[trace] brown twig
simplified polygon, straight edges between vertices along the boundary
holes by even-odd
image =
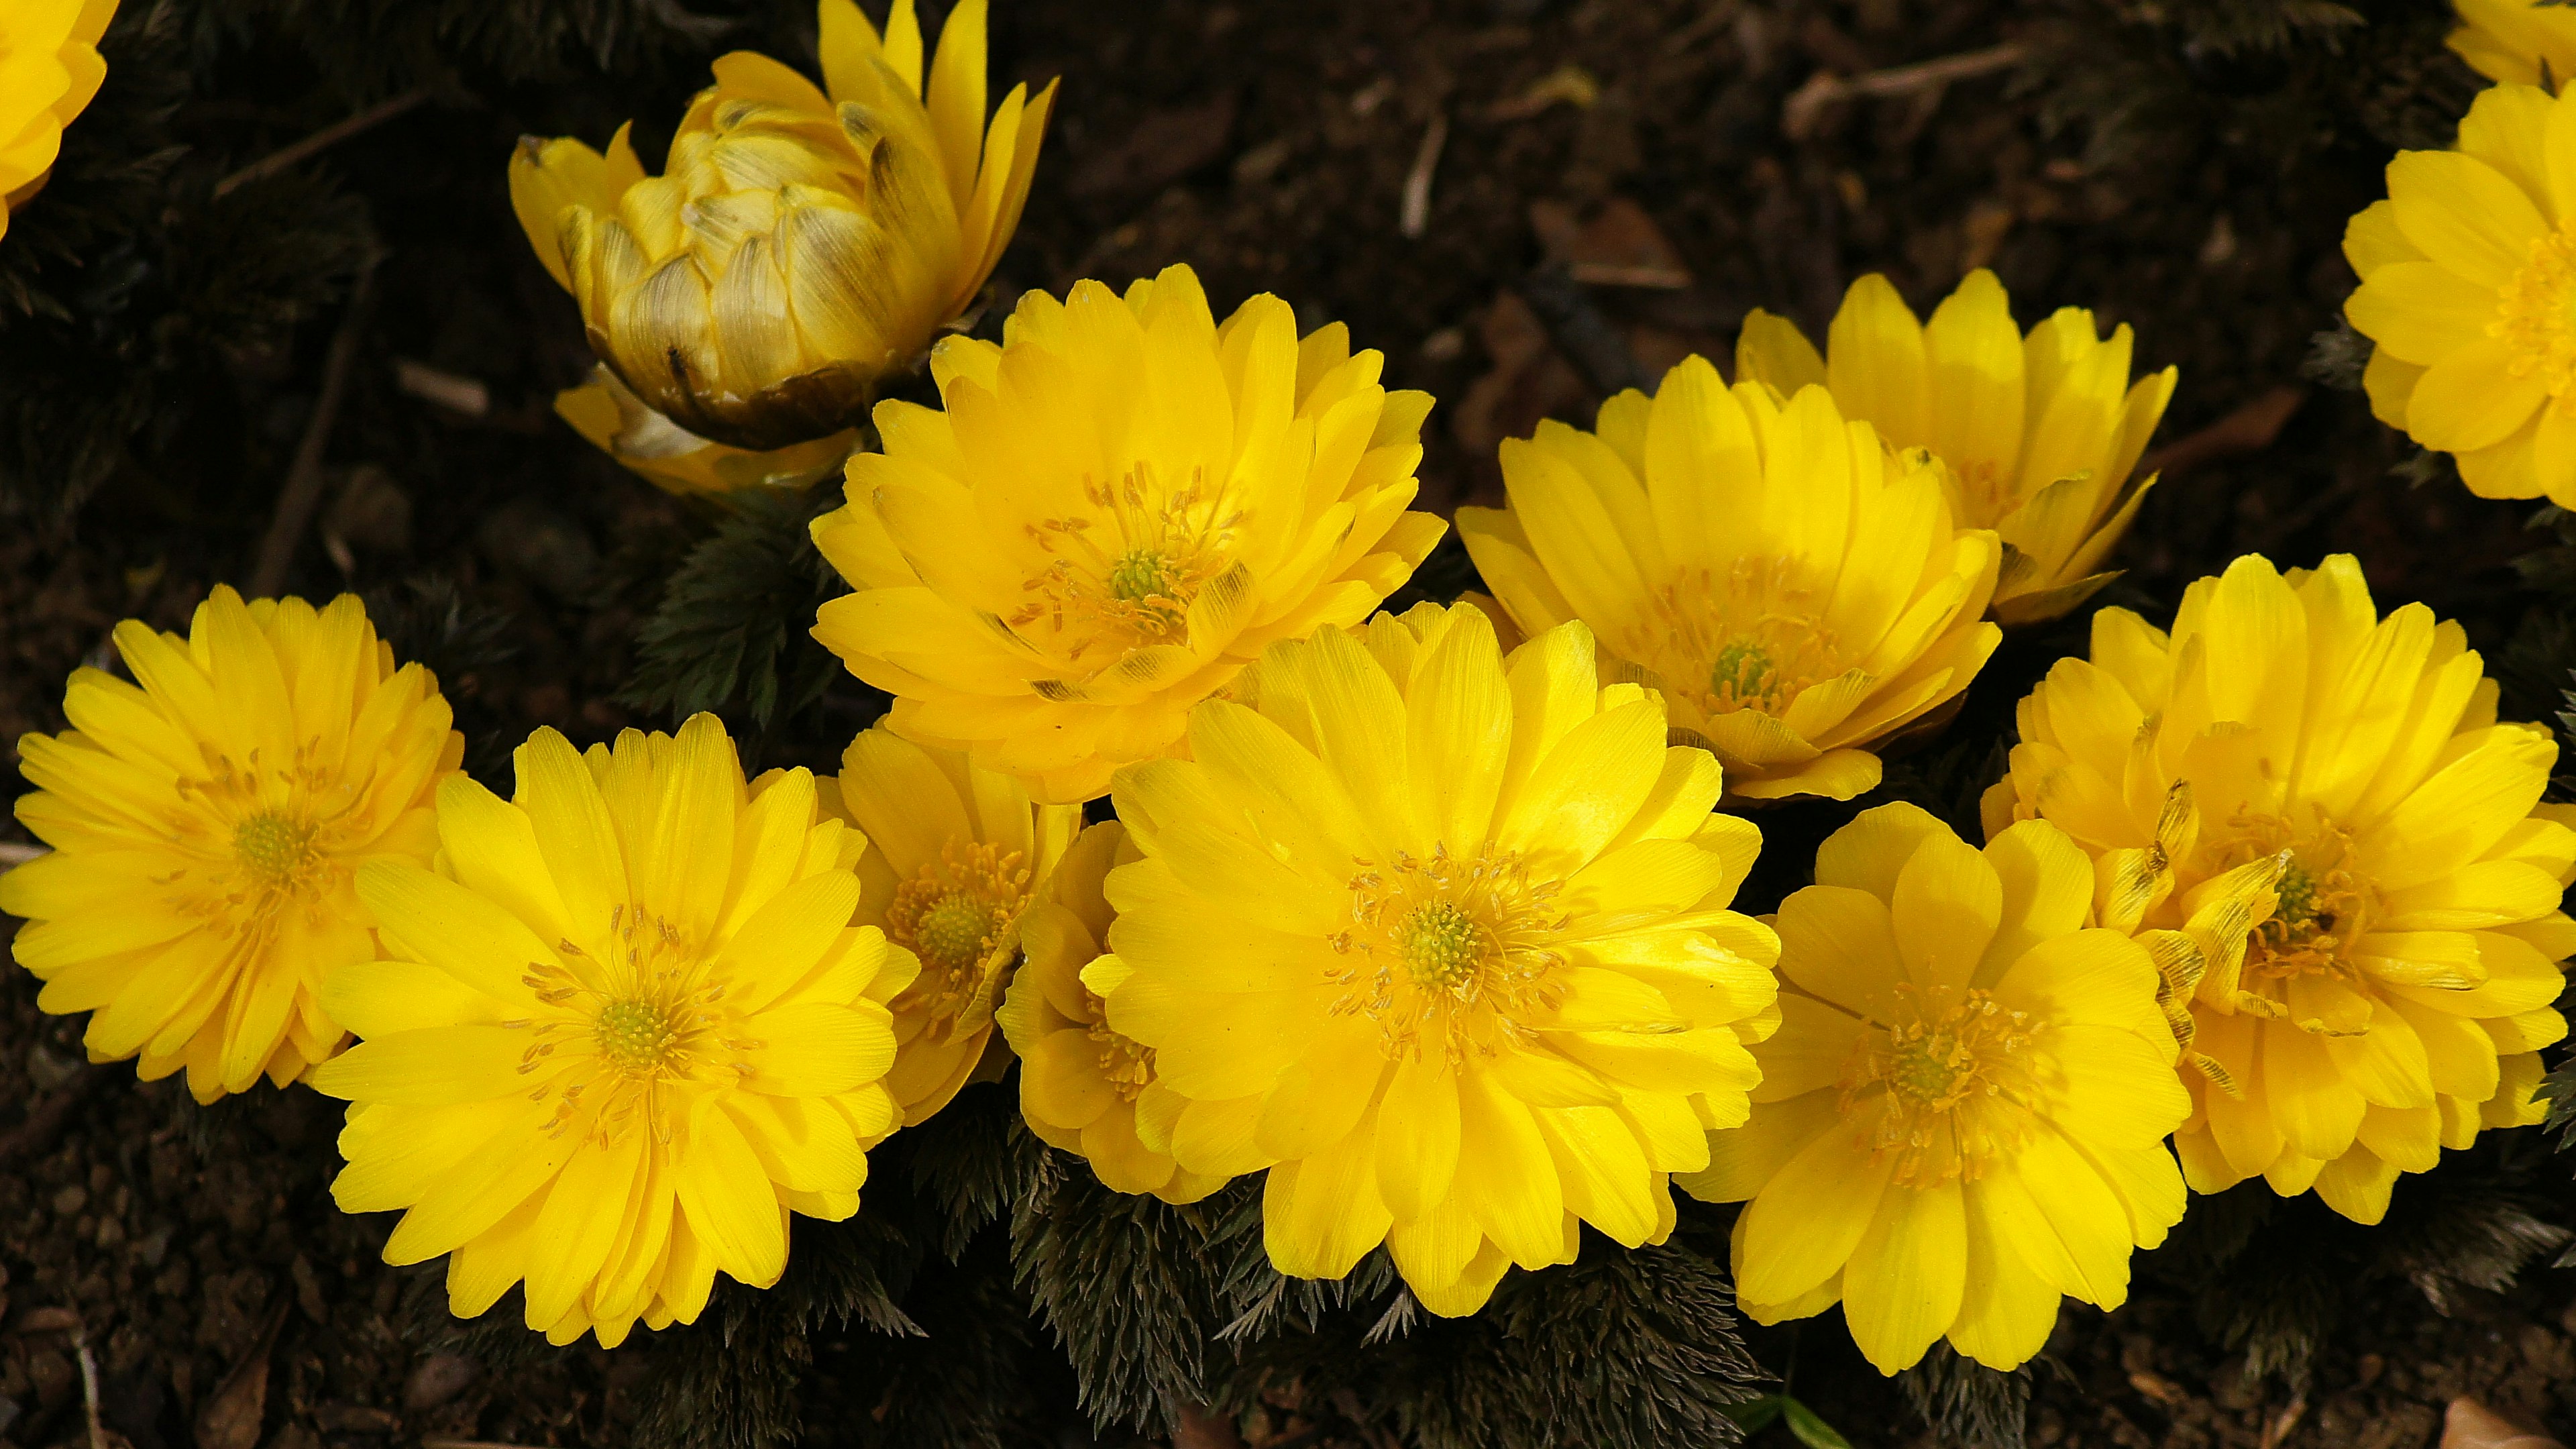
[[[1402,189],[1399,225],[1399,234],[1408,239],[1419,239],[1427,230],[1432,180],[1449,131],[1445,112],[1435,112],[1418,148]]]
[[[2190,469],[2220,459],[2261,452],[2270,447],[2309,394],[2307,387],[2284,383],[2265,391],[2216,421],[2151,453],[2144,461],[2142,471],[2172,477]]]
[[[0,842],[0,869],[26,863],[48,853],[50,848],[40,844],[24,842]]]
[[[2023,45],[2008,42],[1981,50],[1952,55],[1848,78],[1826,71],[1818,72],[1784,102],[1781,128],[1790,140],[1803,140],[1812,133],[1822,111],[1831,104],[1855,96],[1884,97],[1929,92],[1959,81],[2007,69],[2021,63],[2029,54]]]
[[[437,1436],[424,1436],[419,1442],[422,1449],[531,1449],[531,1447],[505,1441],[493,1441]]]
[[[43,1147],[58,1133],[71,1111],[113,1074],[107,1067],[86,1063],[33,1105],[19,1125],[0,1137],[0,1164]]]
[[[83,1403],[88,1431],[90,1449],[108,1449],[108,1440],[100,1415],[98,1368],[85,1326],[77,1321],[71,1331],[71,1340],[82,1375],[83,1387]]]
[[[271,524],[265,536],[250,577],[251,597],[273,597],[283,585],[295,550],[319,503],[324,483],[322,459],[345,392],[372,299],[374,271],[381,256],[372,253],[362,264],[326,359],[323,385],[291,464]]]
[[[279,172],[333,145],[413,109],[430,98],[428,89],[414,89],[336,122],[218,180],[212,194],[219,198],[240,186]]]

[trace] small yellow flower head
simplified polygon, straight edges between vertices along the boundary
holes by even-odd
[[[12,0],[0,22],[0,236],[6,236],[9,212],[32,198],[42,188],[59,153],[64,128],[86,108],[103,82],[107,68],[96,47],[117,9],[117,0]]]
[[[862,830],[874,847],[859,866],[865,889],[859,918],[920,959],[920,976],[892,1005],[899,1053],[886,1082],[907,1125],[919,1124],[948,1103],[986,1059],[998,1004],[1022,953],[1021,920],[1081,828],[1080,807],[1035,805],[1016,781],[975,766],[956,752],[928,749],[893,735],[880,725],[860,733],[845,753],[833,804]]]
[[[2129,481],[2176,385],[2174,367],[2130,383],[2132,337],[2124,324],[2103,340],[2090,311],[2064,307],[2023,336],[2010,314],[2008,294],[1992,273],[1980,268],[1922,324],[1883,275],[1866,275],[1853,284],[1832,323],[1823,357],[1789,321],[1759,310],[1747,317],[1738,346],[1738,379],[1766,382],[1786,397],[1807,385],[1827,386],[1846,416],[1870,422],[1892,448],[1924,448],[1945,466],[1953,514],[1964,526],[1996,529],[2004,549],[1992,614],[2007,626],[2044,621],[2068,612],[2117,574],[2100,567],[2122,537],[2155,478]]]
[[[2469,488],[2480,496],[2576,502],[2576,213],[2556,198],[2550,171],[2576,165],[2576,94],[2556,99],[2534,87],[2506,83],[2481,94],[2460,127],[2456,151],[2402,152],[2387,167],[2390,196],[2351,218],[2343,248],[2362,282],[2345,306],[2350,323],[2377,345],[2363,378],[2376,416],[2427,448],[2452,453]]]
[[[1530,1270],[1573,1261],[1582,1222],[1628,1247],[1664,1240],[1675,1222],[1667,1175],[1706,1165],[1706,1128],[1740,1123],[1757,1073],[1745,1046],[1775,1025],[1772,933],[1726,907],[1759,848],[1752,824],[1712,812],[1723,785],[1707,752],[1667,745],[1664,703],[1637,683],[1601,683],[1589,630],[1568,623],[1503,656],[1481,612],[1427,605],[1271,648],[1229,701],[1203,702],[1190,715],[1191,757],[1122,768],[1114,792],[1120,816],[1145,857],[1109,875],[1111,968],[1086,971],[1115,1033],[1152,1051],[1156,1092],[1138,1098],[1137,1137],[1190,1172],[1220,1177],[1269,1168],[1263,1214],[1268,1257],[1285,1275],[1338,1279],[1382,1242],[1419,1302],[1441,1316],[1475,1312],[1512,1263]]]
[[[2493,81],[2557,88],[2576,73],[2576,13],[2554,0],[2454,0],[2461,25],[2448,36],[2447,45],[2476,70]]]
[[[218,585],[182,639],[129,619],[113,635],[135,684],[87,667],[72,675],[64,704],[70,731],[21,737],[22,772],[37,789],[16,801],[16,816],[54,851],[0,877],[0,910],[30,920],[13,941],[16,960],[47,982],[38,1003],[48,1013],[94,1012],[84,1040],[92,1061],[138,1058],[141,1078],[156,1081],[186,1067],[189,1089],[200,1103],[247,1089],[264,1074],[281,1087],[338,1049],[345,1034],[317,993],[332,970],[377,956],[373,911],[352,888],[352,872],[374,858],[426,863],[436,847],[429,806],[440,781],[455,772],[463,749],[433,675],[419,664],[399,667],[351,594],[318,611],[300,599],[250,601]]]
[[[2340,554],[2285,577],[2250,555],[2189,588],[2170,636],[2122,609],[2095,615],[2091,660],[2064,659],[2022,704],[2010,775],[1986,796],[1988,830],[2034,816],[2063,827],[2096,862],[2098,920],[2141,937],[2156,953],[2195,1111],[2175,1141],[2192,1188],[2215,1193],[2259,1173],[2283,1196],[2310,1190],[2354,1221],[2379,1221],[2398,1173],[2431,1170],[2442,1148],[2464,1149],[2481,1129],[2537,1122],[2538,1050],[2566,1032],[2554,1002],[2576,931],[2557,906],[2576,869],[2576,809],[2538,804],[2558,751],[2545,729],[2495,721],[2496,690],[2459,627],[2412,603],[2380,619],[2355,560]]]
[[[1532,637],[1573,618],[1588,624],[1612,666],[1664,693],[1677,740],[1714,751],[1733,794],[1761,800],[1808,794],[1846,800],[1878,784],[1881,765],[1870,747],[1948,704],[1965,689],[2001,637],[1998,627],[1980,621],[1998,577],[1995,535],[1956,527],[1940,473],[1919,454],[1891,455],[1867,422],[1847,421],[1823,387],[1803,388],[1786,402],[1760,382],[1727,388],[1707,361],[1693,356],[1667,374],[1655,398],[1629,390],[1602,405],[1595,434],[1544,421],[1532,440],[1506,440],[1500,453],[1510,507],[1458,509],[1458,527],[1482,576],[1521,631]]]
[[[1937,1338],[1994,1369],[2014,1369],[2042,1349],[2065,1296],[2113,1309],[2125,1300],[2132,1246],[2155,1247],[2184,1212],[2184,1183],[2163,1140],[2189,1113],[2148,952],[2126,934],[2084,927],[2093,887],[2091,864],[2062,831],[2041,822],[2015,825],[1978,852],[1921,809],[1900,803],[1865,812],[1818,849],[1814,885],[1789,897],[1779,912],[1782,1026],[1753,1052],[1763,1074],[1748,1124],[1712,1134],[1709,1170],[1678,1179],[1697,1197],[1748,1201],[1733,1239],[1739,1303],[1765,1324],[1819,1313],[1839,1300],[1856,1343],[1883,1374],[1911,1367]]]
[[[605,157],[572,139],[523,141],[510,166],[513,205],[541,260],[579,302],[594,351],[643,402],[689,433],[740,449],[770,450],[819,439],[856,423],[885,374],[909,364],[942,326],[971,304],[1013,233],[1033,174],[1055,87],[1031,97],[1016,86],[985,127],[985,0],[960,0],[945,26],[924,87],[921,36],[911,0],[897,0],[882,41],[851,0],[820,0],[823,89],[771,58],[739,51],[714,62],[717,84],[697,96],[679,125],[663,176],[647,177],[622,127]]]
[[[1111,821],[1088,827],[1056,870],[1041,897],[1022,920],[1026,958],[997,1017],[1020,1061],[1022,1114],[1041,1140],[1086,1157],[1103,1183],[1120,1192],[1152,1194],[1174,1204],[1198,1201],[1225,1184],[1226,1175],[1194,1173],[1179,1167],[1171,1154],[1167,1126],[1187,1105],[1156,1080],[1153,1052],[1109,1027],[1102,995],[1130,970],[1103,947],[1116,913],[1104,894],[1109,871],[1142,858],[1121,824]],[[1139,1134],[1165,1123],[1151,1147]]]
[[[1444,528],[1433,515],[1409,512],[1427,394],[1382,389],[1378,352],[1352,353],[1339,323],[1299,340],[1290,308],[1274,296],[1254,296],[1219,327],[1190,269],[1176,266],[1120,295],[1095,282],[1078,283],[1062,303],[1040,291],[1024,295],[999,345],[952,336],[932,354],[945,412],[889,401],[875,413],[886,451],[850,459],[847,506],[814,522],[816,544],[857,590],[822,607],[814,634],[866,681],[896,696],[890,727],[910,739],[970,753],[980,766],[1019,777],[1041,801],[1074,802],[1104,794],[1114,767],[1180,749],[1189,707],[1220,691],[1271,642],[1361,621],[1418,566]]]
[[[755,1288],[774,1284],[787,1261],[789,1212],[840,1221],[856,1212],[869,1147],[895,1128],[896,1106],[880,1081],[895,1056],[888,1000],[911,981],[912,959],[851,918],[861,899],[858,832],[820,814],[810,773],[776,770],[747,785],[722,725],[701,713],[672,736],[631,731],[584,754],[543,728],[516,752],[517,795],[506,802],[462,775],[443,784],[437,802],[438,871],[385,861],[361,869],[357,889],[381,920],[386,959],[340,969],[324,994],[362,1041],[312,1076],[316,1089],[351,1100],[333,1197],[350,1213],[405,1209],[383,1252],[396,1265],[447,1254],[451,1310],[474,1318],[523,1280],[526,1323],[562,1345],[592,1332],[604,1347],[622,1342],[639,1317],[653,1328],[696,1320],[719,1270]]]

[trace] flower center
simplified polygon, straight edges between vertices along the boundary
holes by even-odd
[[[1007,618],[1013,628],[1045,627],[1055,633],[1067,661],[1077,661],[1099,644],[1115,655],[1186,633],[1189,610],[1200,593],[1231,566],[1233,535],[1246,516],[1225,499],[1222,487],[1211,492],[1196,469],[1185,486],[1164,486],[1148,465],[1139,462],[1114,486],[1085,481],[1083,495],[1091,509],[1029,525],[1028,535],[1052,560],[1022,582],[1029,600]]]
[[[1656,672],[1711,716],[1746,709],[1777,715],[1808,685],[1843,672],[1835,634],[1816,614],[1817,599],[1792,559],[1742,558],[1726,571],[1688,570],[1657,590],[1652,600],[1654,621],[1633,657],[1655,661]]]
[[[2007,1010],[1986,990],[1970,990],[1953,1006],[1941,1009],[1910,983],[1899,986],[1895,1022],[1864,1035],[1840,1077],[1842,1110],[1848,1114],[1870,1097],[1885,1098],[1869,1143],[1874,1151],[1896,1153],[1896,1183],[1919,1188],[1976,1176],[2018,1146],[2028,1131],[2031,1099],[2038,1087],[2030,1046],[2035,1028],[2025,1012]]]
[[[1104,1010],[1097,997],[1091,997],[1092,1017],[1085,1031],[1097,1050],[1101,1073],[1122,1101],[1134,1102],[1154,1080],[1154,1055],[1153,1050],[1107,1027]]]
[[[1328,978],[1349,989],[1331,1007],[1338,1014],[1363,1014],[1380,1023],[1388,1055],[1442,1050],[1453,1063],[1473,1054],[1490,1056],[1533,1035],[1532,1021],[1552,1011],[1562,996],[1561,974],[1567,960],[1554,944],[1566,918],[1552,906],[1562,882],[1533,882],[1519,852],[1486,850],[1471,858],[1450,855],[1444,843],[1426,858],[1399,851],[1388,866],[1362,861],[1363,872],[1350,881],[1352,927],[1327,939],[1338,953],[1358,958]]]
[[[501,1024],[530,1033],[517,1072],[543,1078],[530,1098],[557,1102],[548,1129],[559,1136],[587,1113],[587,1134],[606,1142],[637,1123],[665,1145],[673,1139],[674,1087],[728,1080],[717,1074],[730,1069],[737,1083],[756,1074],[741,1054],[761,1044],[738,1032],[739,1023],[725,1007],[726,985],[708,978],[705,953],[673,925],[638,906],[620,904],[611,912],[608,959],[597,959],[569,940],[557,943],[558,960],[530,962],[522,978],[542,1006],[541,1014]]]
[[[629,1075],[648,1075],[670,1068],[683,1029],[665,1003],[650,998],[632,997],[608,1001],[596,1018],[593,1029],[599,1053],[617,1069]]]
[[[1114,599],[1124,602],[1141,604],[1157,598],[1173,599],[1179,590],[1179,583],[1173,563],[1158,550],[1139,548],[1130,550],[1118,559],[1107,576],[1109,591]]]
[[[1483,965],[1493,946],[1490,934],[1474,915],[1451,899],[1437,899],[1418,906],[1407,915],[1398,930],[1403,960],[1414,986],[1426,991],[1453,991],[1466,983]]]
[[[912,991],[927,993],[933,1032],[945,1035],[968,1004],[984,994],[991,978],[1009,964],[1004,955],[1017,955],[1011,932],[1029,897],[1030,875],[1022,854],[984,842],[952,840],[943,849],[941,861],[924,865],[915,878],[900,883],[888,911],[886,929],[889,939],[915,953],[927,969]]]
[[[2283,1002],[2289,979],[2305,974],[2353,976],[2358,970],[2345,958],[2376,912],[2376,892],[2349,868],[2350,836],[2320,815],[2303,828],[2281,815],[2247,812],[2230,819],[2235,834],[2217,847],[2212,875],[2269,856],[2283,859],[2283,871],[2273,887],[2276,903],[2270,915],[2255,925],[2248,939],[2242,979],[2245,988]]]
[[[2517,376],[2538,376],[2549,394],[2567,406],[2572,384],[2576,384],[2576,219],[2531,242],[2527,262],[2499,291],[2498,311],[2486,331],[2504,342],[2511,353],[2510,371]]]
[[[236,860],[263,888],[289,892],[301,884],[318,860],[315,826],[278,810],[262,810],[241,820],[234,829],[232,848]]]

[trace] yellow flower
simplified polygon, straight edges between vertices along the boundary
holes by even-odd
[[[839,806],[875,846],[859,865],[865,889],[859,918],[920,959],[920,978],[892,1003],[899,1054],[886,1082],[907,1125],[920,1123],[951,1101],[985,1059],[997,1006],[1021,953],[1021,917],[1081,828],[1080,807],[1036,805],[1015,781],[973,765],[962,754],[925,748],[890,734],[880,725],[859,733],[845,753],[836,791]]]
[[[673,736],[629,732],[585,754],[543,728],[516,752],[517,795],[507,802],[460,775],[438,791],[439,872],[385,861],[360,870],[357,890],[381,919],[387,959],[340,969],[325,997],[363,1041],[313,1074],[316,1089],[351,1100],[334,1198],[351,1213],[406,1209],[383,1251],[388,1263],[413,1264],[446,1252],[451,1310],[475,1318],[524,1279],[525,1322],[561,1345],[589,1333],[614,1347],[640,1318],[653,1328],[697,1318],[719,1270],[755,1288],[774,1284],[787,1260],[789,1211],[835,1221],[856,1212],[868,1148],[894,1128],[897,1109],[880,1081],[895,1053],[887,999],[909,982],[913,964],[875,929],[850,926],[862,892],[853,864],[866,842],[840,822],[819,817],[810,773],[774,770],[748,786],[721,724],[701,713]]]
[[[1865,812],[1819,848],[1813,886],[1791,895],[1779,911],[1782,1026],[1753,1051],[1763,1073],[1749,1124],[1712,1134],[1709,1170],[1680,1178],[1682,1187],[1709,1200],[1748,1200],[1733,1240],[1740,1305],[1761,1323],[1811,1315],[1839,1301],[1856,1343],[1884,1374],[1912,1366],[1937,1338],[1994,1369],[2013,1369],[2040,1351],[2056,1321],[2061,1294],[2112,1309],[2125,1301],[2132,1245],[2155,1247],[2184,1212],[2183,1180],[2162,1140],[2188,1113],[2148,951],[2121,932],[2084,928],[2093,887],[2090,863],[2060,829],[2031,822],[2004,831],[1981,854],[1920,808],[1898,803]]]
[[[1758,309],[1747,318],[1738,343],[1738,379],[1768,382],[1785,397],[1808,385],[1828,386],[1845,415],[1870,422],[1893,448],[1926,448],[1946,466],[1953,513],[1965,526],[1996,529],[2004,551],[1993,603],[1994,618],[2010,626],[2062,616],[2117,574],[2097,571],[2124,534],[2154,478],[2128,482],[2172,394],[2178,373],[2171,367],[2130,384],[2132,334],[2124,323],[2102,340],[2089,310],[2062,308],[2023,336],[2011,317],[2007,294],[1990,270],[1972,272],[1924,326],[1881,274],[1854,282],[1834,319],[1823,358],[1792,323]]]
[[[9,212],[32,198],[43,186],[58,155],[64,128],[91,102],[104,79],[107,68],[95,46],[117,9],[117,0],[13,0],[0,27],[0,236],[6,236]]]
[[[2457,151],[2401,152],[2388,166],[2389,196],[2350,219],[2343,250],[2363,282],[2345,305],[2350,322],[2377,345],[2363,378],[2376,416],[2428,448],[2454,454],[2464,481],[2479,496],[2576,502],[2576,213],[2555,200],[2551,171],[2576,165],[2576,95],[2555,99],[2533,87],[2507,84],[2481,94],[2460,126]]]
[[[1629,390],[1602,405],[1596,434],[1545,421],[1531,440],[1506,440],[1500,453],[1510,507],[1458,509],[1457,524],[1479,571],[1513,621],[1530,636],[1579,617],[1618,667],[1666,695],[1677,741],[1711,749],[1723,763],[1730,792],[1759,800],[1806,794],[1845,800],[1878,784],[1881,764],[1869,748],[1956,700],[2000,639],[2000,629],[1980,620],[1995,585],[1998,557],[1993,533],[1955,529],[1940,477],[1918,454],[1891,456],[1867,422],[1847,422],[1823,387],[1803,388],[1786,403],[1759,382],[1728,389],[1708,362],[1693,356],[1668,373],[1654,399]]]
[[[997,1016],[1014,1052],[1020,1057],[1023,1117],[1042,1141],[1087,1158],[1103,1183],[1120,1192],[1152,1194],[1174,1204],[1198,1201],[1224,1184],[1228,1176],[1182,1170],[1171,1156],[1167,1126],[1187,1105],[1155,1080],[1153,1052],[1109,1028],[1103,1000],[1086,981],[1085,969],[1101,961],[1110,973],[1124,969],[1102,947],[1116,914],[1103,892],[1109,870],[1142,858],[1120,824],[1112,820],[1085,829],[1021,924],[1026,957]],[[1167,1125],[1150,1147],[1139,1134],[1157,1120]]]
[[[2194,1069],[2183,1074],[2197,1106],[2175,1142],[2193,1188],[2214,1193],[2260,1172],[2284,1196],[2315,1190],[2337,1212],[2366,1223],[2382,1217],[2397,1173],[2429,1171],[2443,1147],[2465,1148],[2480,1129],[2537,1121],[2538,1048],[2562,1037],[2560,960],[2576,950],[2576,928],[2558,909],[2563,884],[2576,876],[2575,808],[2538,805],[2557,751],[2545,729],[2494,721],[2496,692],[2459,627],[2412,603],[2380,620],[2354,558],[2341,554],[2285,578],[2257,556],[2190,586],[2170,636],[2122,609],[2096,614],[2090,660],[2064,659],[2021,705],[2010,774],[1985,799],[1988,829],[2035,816],[2062,826],[2098,862],[2100,922],[2145,933],[2167,974],[2168,1012]]]
[[[1602,683],[1588,629],[1564,624],[1504,657],[1480,611],[1430,606],[1271,647],[1229,700],[1203,702],[1190,715],[1191,757],[1122,768],[1113,797],[1144,858],[1110,874],[1109,956],[1083,971],[1115,1032],[1151,1050],[1160,1093],[1139,1099],[1138,1138],[1188,1171],[1218,1178],[1266,1168],[1265,1237],[1270,1261],[1292,1277],[1339,1278],[1382,1242],[1419,1302],[1441,1316],[1474,1312],[1511,1264],[1534,1269],[1573,1261],[1580,1222],[1629,1247],[1663,1240],[1675,1222],[1667,1175],[1705,1166],[1708,1129],[1742,1122],[1756,1071],[1745,1046],[1777,1023],[1771,931],[1726,907],[1755,857],[1760,833],[1743,819],[1710,813],[1722,791],[1718,762],[1701,750],[1667,746],[1664,703],[1637,683]]]
[[[14,940],[16,960],[47,982],[38,1005],[53,1014],[95,1011],[84,1038],[93,1062],[139,1057],[139,1075],[153,1081],[186,1067],[189,1089],[200,1103],[249,1088],[264,1073],[281,1087],[338,1049],[345,1036],[317,993],[333,969],[377,955],[371,910],[352,889],[352,872],[370,859],[426,862],[436,847],[429,806],[440,780],[456,771],[463,748],[432,674],[417,664],[397,667],[352,594],[318,611],[300,599],[244,601],[218,585],[182,639],[128,619],[113,635],[135,684],[87,667],[73,673],[64,702],[70,731],[21,737],[22,772],[37,789],[16,801],[17,818],[55,849],[0,878],[0,910],[31,920]]]
[[[716,85],[696,96],[679,126],[663,176],[647,177],[622,127],[604,157],[574,139],[523,140],[509,167],[514,208],[542,262],[579,302],[594,352],[648,405],[691,434],[740,449],[773,450],[838,432],[861,418],[882,376],[910,364],[940,327],[970,306],[1012,236],[1027,194],[1054,92],[1013,88],[985,131],[985,0],[960,0],[943,30],[925,92],[921,37],[911,0],[896,0],[883,41],[851,0],[820,0],[821,89],[778,61],[745,51],[715,61]]]
[[[896,696],[889,723],[906,738],[972,753],[979,765],[1019,777],[1039,800],[1071,803],[1103,794],[1115,766],[1180,749],[1188,709],[1221,690],[1271,642],[1361,621],[1419,565],[1443,530],[1438,518],[1409,512],[1427,394],[1382,389],[1378,352],[1349,353],[1346,329],[1331,324],[1300,340],[1287,304],[1256,295],[1218,327],[1193,273],[1179,265],[1118,295],[1094,281],[1077,284],[1063,303],[1039,291],[1024,295],[999,347],[959,336],[943,340],[931,360],[946,411],[889,401],[875,413],[886,451],[851,458],[847,506],[815,521],[816,544],[857,590],[822,607],[815,635],[866,681]]]
[[[2462,24],[2449,35],[2446,44],[2478,72],[2492,80],[2523,85],[2544,85],[2553,90],[2576,72],[2576,14],[2552,0],[2454,0]]]
[[[838,470],[859,442],[856,430],[844,430],[819,439],[765,452],[739,449],[698,437],[646,406],[605,365],[599,365],[589,383],[556,394],[555,412],[594,446],[651,483],[675,495],[721,495],[756,487],[805,488]]]

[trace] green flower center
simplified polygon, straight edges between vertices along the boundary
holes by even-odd
[[[671,1064],[682,1033],[681,1024],[663,1003],[643,998],[625,998],[608,1002],[594,1022],[594,1033],[600,1055],[628,1075],[650,1075]]]
[[[978,962],[996,926],[996,913],[988,903],[963,892],[949,895],[922,913],[914,930],[919,954],[952,973],[965,970]]]
[[[1140,603],[1150,599],[1176,597],[1178,590],[1177,572],[1168,558],[1158,550],[1139,548],[1130,550],[1119,557],[1108,572],[1107,581],[1112,598],[1122,602]]]
[[[291,887],[316,860],[314,827],[277,811],[263,811],[245,818],[235,828],[232,845],[236,860],[264,886],[274,888]]]
[[[1778,683],[1771,654],[1754,641],[1740,639],[1720,648],[1712,663],[1710,673],[1710,691],[1724,701],[1749,702],[1769,702]]]
[[[1403,920],[1398,932],[1404,962],[1415,984],[1424,990],[1453,991],[1468,981],[1488,957],[1493,945],[1491,934],[1471,913],[1450,900],[1435,900],[1417,907]]]

